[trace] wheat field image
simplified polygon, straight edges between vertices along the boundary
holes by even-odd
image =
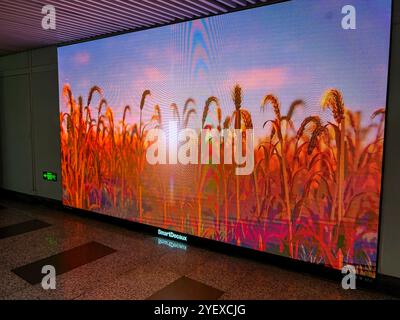
[[[333,12],[341,4],[323,2],[309,11],[311,1],[303,0],[184,23],[147,31],[61,48],[59,54],[60,115],[63,201],[65,205],[171,230],[283,256],[340,270],[346,264],[355,265],[359,274],[375,277],[376,267],[386,106],[388,27],[366,10],[362,12],[370,22],[367,28],[345,35],[326,13]],[[145,157],[151,144],[147,138],[152,129],[168,130],[172,121],[179,131],[186,128],[221,131],[225,129],[254,130],[254,145],[252,150],[245,150],[254,156],[254,168],[249,175],[237,175],[235,169],[240,165],[221,159],[220,163],[172,164],[150,164]],[[389,1],[383,1],[374,9],[382,15],[389,15]],[[370,55],[359,55],[352,46],[369,49]],[[223,155],[226,142],[223,137],[217,145]],[[299,10],[310,18],[296,21]],[[320,30],[313,31],[313,20],[319,20]],[[299,28],[303,33],[311,32],[307,38],[299,36]]]

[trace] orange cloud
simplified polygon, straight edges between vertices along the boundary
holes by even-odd
[[[165,77],[159,69],[152,67],[148,68],[147,67],[144,71],[144,75],[146,79],[151,81],[156,82],[164,80]]]
[[[253,89],[266,89],[264,88],[276,89],[280,88],[285,85],[289,81],[289,77],[288,72],[286,68],[276,67],[278,68],[257,68],[246,70],[235,71],[228,73],[228,79],[227,84],[231,86],[238,82],[243,88],[252,90]]]
[[[153,67],[144,67],[140,72],[141,76],[133,80],[132,85],[132,89],[136,92],[142,92],[147,89],[151,90],[153,95],[156,88],[162,88],[164,83],[168,81],[168,74],[164,73],[162,69],[157,68]]]
[[[84,51],[83,51],[76,54],[75,53],[74,60],[76,63],[81,65],[86,64],[90,61],[90,54],[88,52]]]

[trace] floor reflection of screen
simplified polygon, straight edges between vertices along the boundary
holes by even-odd
[[[391,0],[353,0],[350,7],[342,0],[327,1],[296,0],[58,48],[61,129],[63,204],[142,223],[181,233],[198,236],[339,269],[347,264],[354,265],[360,274],[375,277],[376,266],[390,30]]]

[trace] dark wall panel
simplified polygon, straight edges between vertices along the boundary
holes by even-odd
[[[16,75],[0,78],[0,144],[1,162],[1,174],[0,181],[3,188],[25,193],[32,194],[33,190],[32,171],[32,152],[30,128],[31,123],[30,118],[30,102],[29,77],[28,74]]]

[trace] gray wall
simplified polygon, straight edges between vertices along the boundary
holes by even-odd
[[[46,48],[0,58],[0,186],[7,189],[54,199],[61,199],[61,185],[58,113],[57,56],[55,48]],[[400,198],[399,194],[400,168],[400,150],[399,146],[400,132],[400,96],[399,92],[400,84],[400,23],[400,1],[395,1],[395,18],[393,22],[392,52],[390,88],[387,123],[387,129],[384,170],[383,197],[380,228],[379,273],[400,278]],[[58,175],[57,183],[47,182],[42,179],[41,175],[43,170],[55,171]]]
[[[400,150],[399,146],[400,134],[400,43],[400,1],[394,0],[394,17],[392,29],[391,67],[389,85],[389,92],[386,128],[385,145],[385,155],[381,220],[380,228],[380,246],[378,271],[383,274],[395,277],[400,278],[400,178]]]
[[[6,189],[53,199],[61,199],[59,130],[58,117],[58,86],[57,63],[57,49],[53,47],[25,52],[0,58],[0,186]],[[45,169],[59,174],[57,183],[44,181],[41,174]]]

